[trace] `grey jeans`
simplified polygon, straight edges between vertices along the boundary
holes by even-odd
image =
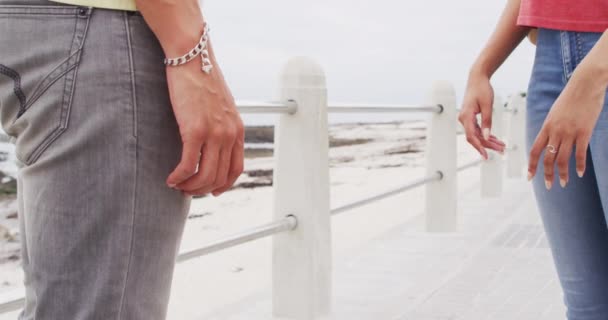
[[[165,319],[175,261],[191,198],[166,186],[165,179],[178,163],[181,152],[181,142],[177,125],[171,109],[160,45],[140,15],[126,12],[63,5],[41,0],[0,0],[0,120],[5,131],[15,139],[17,157],[22,165],[18,177],[19,216],[21,225],[22,257],[26,291],[26,304],[20,320],[148,320]]]

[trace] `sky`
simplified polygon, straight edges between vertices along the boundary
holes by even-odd
[[[435,80],[446,80],[454,84],[460,102],[464,91],[469,68],[492,31],[506,2],[493,0],[366,0],[204,0],[203,11],[210,25],[216,54],[230,86],[237,100],[273,101],[278,97],[278,76],[284,64],[293,56],[306,56],[318,62],[323,68],[327,78],[329,101],[336,103],[423,104],[429,89]],[[534,46],[525,41],[493,78],[493,83],[497,94],[503,97],[526,89],[534,57]]]

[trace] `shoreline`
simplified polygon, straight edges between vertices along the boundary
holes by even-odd
[[[245,127],[245,158],[252,159],[273,156],[274,134],[274,129],[275,125],[250,125]],[[363,122],[343,123],[329,124],[329,128],[338,128],[342,127],[347,128],[355,126],[394,125],[401,125],[422,122],[421,120],[404,120],[400,121],[395,121]],[[346,138],[348,137],[337,138],[330,133],[329,138],[330,148],[345,146],[349,146],[369,143],[374,139],[364,138]]]
[[[378,189],[383,189],[410,176],[419,176],[424,166],[424,153],[426,141],[426,123],[422,121],[396,121],[398,122],[334,124],[329,126],[330,147],[329,157],[332,191],[339,203],[360,197],[363,186],[376,184]],[[245,170],[230,192],[219,198],[207,196],[194,198],[188,218],[186,232],[182,241],[182,249],[193,248],[246,226],[270,219],[267,215],[271,210],[267,206],[272,203],[273,168],[274,162],[272,151],[274,136],[274,126],[249,126],[247,143],[260,144],[265,148],[247,148],[250,154],[245,160]],[[5,196],[0,203],[0,292],[19,287],[22,280],[19,235],[16,200],[13,195]],[[342,195],[343,190],[350,190]]]

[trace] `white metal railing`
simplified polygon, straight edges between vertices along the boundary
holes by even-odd
[[[198,249],[181,253],[176,262],[182,262],[262,238],[273,236],[273,316],[283,319],[326,319],[331,309],[331,216],[381,200],[426,185],[426,227],[429,232],[455,232],[457,225],[457,173],[481,165],[482,197],[500,196],[503,180],[503,158],[493,153],[488,161],[477,160],[457,166],[456,138],[457,134],[456,99],[453,87],[444,81],[433,85],[427,105],[417,106],[393,105],[328,105],[324,71],[314,62],[305,58],[294,58],[285,66],[281,78],[280,103],[239,103],[239,111],[243,113],[279,114],[280,118],[275,130],[274,207],[274,221],[218,240]],[[329,188],[329,164],[328,113],[425,112],[430,114],[427,130],[426,175],[407,184],[361,200],[330,209]],[[500,136],[506,136],[509,147],[506,158],[507,170],[509,177],[521,177],[525,161],[524,147],[525,101],[521,95],[513,95],[506,109],[497,98],[494,107],[493,132]],[[23,304],[23,297],[19,294],[7,293],[0,297],[0,313],[18,310]],[[442,200],[436,202],[436,194],[441,194]]]
[[[185,252],[179,254],[177,261],[179,263],[206,255],[245,243],[249,242],[283,232],[293,230],[297,227],[297,219],[293,216],[287,216],[284,219],[256,227],[213,242],[203,247],[193,250]]]
[[[276,103],[271,102],[265,103],[239,103],[238,108],[240,113],[259,114],[295,114],[297,111],[297,103],[293,100],[288,100],[283,103]]]
[[[330,211],[331,215],[336,215],[359,207],[378,201],[385,199],[404,192],[424,185],[430,182],[434,181],[438,181],[442,179],[443,175],[441,172],[437,172],[431,175],[411,182],[403,186],[369,197],[365,199],[356,201],[352,203],[348,204],[335,208]]]
[[[416,106],[394,105],[369,105],[347,104],[332,104],[327,107],[328,113],[393,113],[410,112],[408,113],[418,112],[441,113],[443,110],[443,106],[439,105]]]

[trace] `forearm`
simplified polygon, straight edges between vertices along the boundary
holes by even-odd
[[[471,69],[471,74],[479,75],[490,78],[494,73],[504,62],[526,36],[530,28],[517,26],[517,19],[519,12],[521,0],[509,0],[497,25],[491,37],[475,62]]]
[[[603,91],[608,85],[608,29],[600,38],[592,49],[577,68],[573,77],[577,76],[577,78],[581,76],[600,86]]]
[[[136,0],[136,5],[138,9],[142,14],[147,23],[158,39],[164,51],[166,56],[171,57],[181,56],[191,50],[199,41],[203,31],[204,21],[198,0]]]

